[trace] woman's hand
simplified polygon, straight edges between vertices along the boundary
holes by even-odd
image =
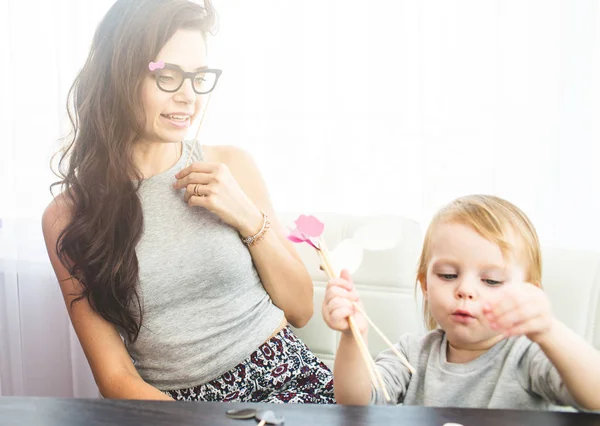
[[[325,322],[331,329],[339,331],[346,334],[351,335],[351,332],[348,321],[348,317],[354,316],[355,323],[362,335],[366,333],[368,327],[365,317],[355,308],[354,303],[362,307],[353,282],[347,270],[343,270],[339,278],[332,279],[328,282],[322,307],[322,314]]]
[[[551,329],[554,321],[549,298],[541,288],[529,283],[524,283],[517,285],[507,286],[501,298],[493,303],[484,304],[483,311],[492,328],[502,332],[507,336],[520,335],[525,335],[531,340],[538,343],[546,336]]]
[[[195,162],[175,175],[177,180],[172,187],[176,189],[185,189],[184,201],[191,206],[201,206],[216,214],[227,224],[237,229],[244,238],[256,234],[262,227],[262,213],[243,191],[231,173],[228,166],[222,163]]]

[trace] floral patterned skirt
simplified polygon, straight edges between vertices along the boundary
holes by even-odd
[[[305,403],[334,404],[333,379],[331,370],[313,354],[308,348],[287,326],[268,341],[263,344],[244,361],[221,376],[207,383],[186,389],[163,391],[176,400],[187,401],[259,402],[276,403]]]

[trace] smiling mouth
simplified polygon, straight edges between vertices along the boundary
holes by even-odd
[[[173,115],[161,114],[161,116],[171,120],[180,122],[184,122],[190,119],[190,116],[188,115]]]

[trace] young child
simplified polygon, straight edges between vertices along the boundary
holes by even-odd
[[[430,331],[423,336],[403,335],[396,347],[417,370],[413,375],[390,350],[383,351],[375,360],[393,404],[484,408],[547,409],[553,405],[570,406],[580,409],[600,410],[600,353],[570,329],[553,317],[549,300],[541,288],[541,253],[535,229],[523,212],[509,202],[493,196],[474,195],[457,199],[437,213],[427,231],[418,267],[417,284],[423,294],[425,319]],[[340,404],[360,405],[385,403],[383,394],[373,387],[346,319],[352,315],[366,341],[368,328],[365,319],[354,307],[352,302],[360,302],[349,274],[344,270],[340,278],[329,281],[322,309],[324,318],[329,327],[342,333],[334,367],[335,400]]]

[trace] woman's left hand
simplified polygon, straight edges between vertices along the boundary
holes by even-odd
[[[484,304],[483,311],[492,328],[502,332],[507,336],[525,335],[531,340],[538,343],[548,334],[552,327],[554,319],[552,314],[550,300],[542,289],[532,284],[526,283],[508,286],[504,289],[500,298],[493,303]]]
[[[175,175],[177,180],[172,187],[176,189],[185,189],[184,200],[191,206],[201,206],[218,215],[222,221],[237,229],[243,237],[247,237],[259,231],[262,225],[262,213],[243,191],[231,173],[229,167],[222,163],[195,162]]]

